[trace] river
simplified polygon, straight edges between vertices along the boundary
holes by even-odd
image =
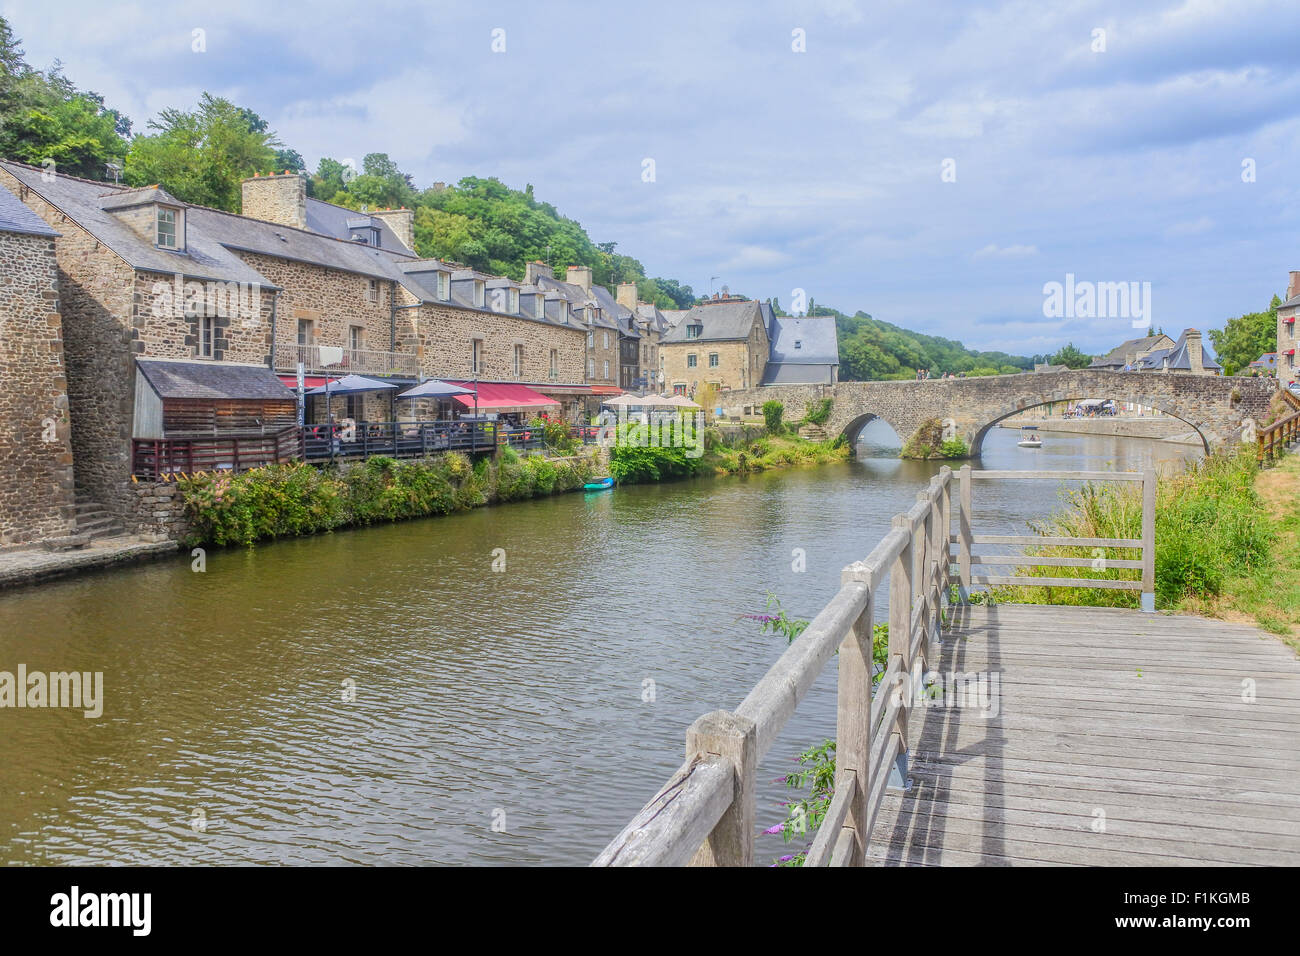
[[[418,521],[207,554],[206,571],[193,571],[189,555],[0,594],[0,671],[103,671],[106,704],[99,720],[63,709],[0,709],[0,864],[587,864],[680,763],[686,727],[704,711],[733,708],[786,646],[739,615],[762,612],[769,591],[795,616],[811,617],[837,589],[841,567],[866,555],[940,464],[901,461],[871,442],[891,440],[868,428],[857,460],[825,467],[568,495]],[[1015,430],[993,429],[976,468],[1123,469],[1193,457],[1196,449],[1150,441],[1049,434],[1042,450],[1019,449]],[[835,677],[833,664],[810,693],[760,769],[759,823],[782,820],[780,782],[799,751],[834,733]],[[979,529],[1019,531],[1057,504],[1056,482],[976,485]],[[757,857],[768,862],[784,851],[780,836],[764,836]],[[793,571],[794,549],[804,549],[807,570]]]

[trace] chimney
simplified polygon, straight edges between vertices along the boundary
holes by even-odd
[[[415,252],[413,225],[414,211],[403,207],[398,210],[385,209],[372,211],[369,215],[386,223],[396,236],[410,252]]]
[[[567,275],[567,282],[581,286],[586,292],[590,292],[592,283],[592,272],[591,268],[586,266],[569,265]]]
[[[526,263],[525,284],[537,284],[537,279],[542,277],[550,279],[554,278],[552,267],[541,260]]]
[[[620,283],[617,287],[616,301],[622,306],[635,313],[637,308],[638,299],[636,283]]]
[[[1204,370],[1201,332],[1194,329],[1189,329],[1185,332],[1190,371],[1194,374],[1202,374]]]
[[[242,194],[241,211],[243,216],[302,229],[306,229],[306,186],[304,177],[295,173],[285,173],[251,177],[242,181]]]
[[[1293,271],[1289,273],[1289,280],[1287,288],[1287,292],[1284,300],[1288,301],[1300,293],[1300,271]]]

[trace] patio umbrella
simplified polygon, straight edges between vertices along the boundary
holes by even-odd
[[[472,394],[474,390],[434,379],[431,379],[400,393],[396,397],[400,399],[428,397],[448,397],[459,394]]]
[[[601,404],[605,406],[631,406],[641,404],[641,400],[628,394],[623,394],[612,399],[604,401]]]
[[[690,408],[699,409],[703,407],[682,395],[673,395],[666,400],[665,404],[685,408]]]
[[[636,403],[646,407],[670,407],[675,405],[676,403],[665,397],[653,395],[648,395],[637,400]]]
[[[327,379],[326,383],[308,391],[307,394],[318,395],[340,395],[396,389],[397,385],[353,374],[349,374],[332,382]]]

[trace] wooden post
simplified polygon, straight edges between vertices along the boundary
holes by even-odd
[[[748,867],[753,865],[757,755],[755,725],[753,721],[725,711],[713,711],[698,718],[687,731],[686,756],[688,760],[698,753],[713,754],[731,762],[734,769],[734,795],[730,806],[691,860],[690,866],[739,866]]]
[[[961,603],[968,604],[971,584],[972,518],[972,489],[971,466],[963,465],[959,471],[960,508],[958,534],[959,596]]]
[[[942,579],[945,602],[952,603],[948,600],[951,578],[951,556],[952,550],[950,540],[952,533],[952,496],[953,474],[949,465],[941,466],[940,473],[944,480],[941,504],[941,533],[940,537],[942,561]]]
[[[912,608],[914,561],[916,536],[910,533],[911,522],[905,515],[895,515],[891,527],[908,531],[910,536],[890,570],[889,624],[888,641],[890,664],[895,657],[900,657],[900,676],[904,681],[904,706],[899,708],[895,731],[900,735],[899,752],[894,767],[890,772],[889,788],[905,789],[907,785],[907,705],[913,692],[909,654]],[[883,694],[894,693],[894,688],[885,687],[883,683],[877,692]]]
[[[1155,544],[1156,472],[1152,468],[1143,472],[1142,485],[1143,489],[1142,506],[1142,581],[1141,606],[1143,611],[1154,612],[1155,608],[1154,580]]]
[[[836,762],[837,778],[841,780],[846,772],[855,777],[856,785],[844,826],[854,829],[853,846],[849,861],[850,866],[865,866],[868,840],[867,819],[870,774],[868,764],[871,735],[870,715],[872,682],[873,616],[872,596],[868,593],[866,606],[841,644],[838,659],[838,692]],[[841,581],[847,585],[853,578],[847,569]]]

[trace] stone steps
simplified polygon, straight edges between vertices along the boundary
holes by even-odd
[[[78,492],[76,496],[76,536],[94,539],[119,536],[125,534],[126,529],[122,520],[85,494]]]

